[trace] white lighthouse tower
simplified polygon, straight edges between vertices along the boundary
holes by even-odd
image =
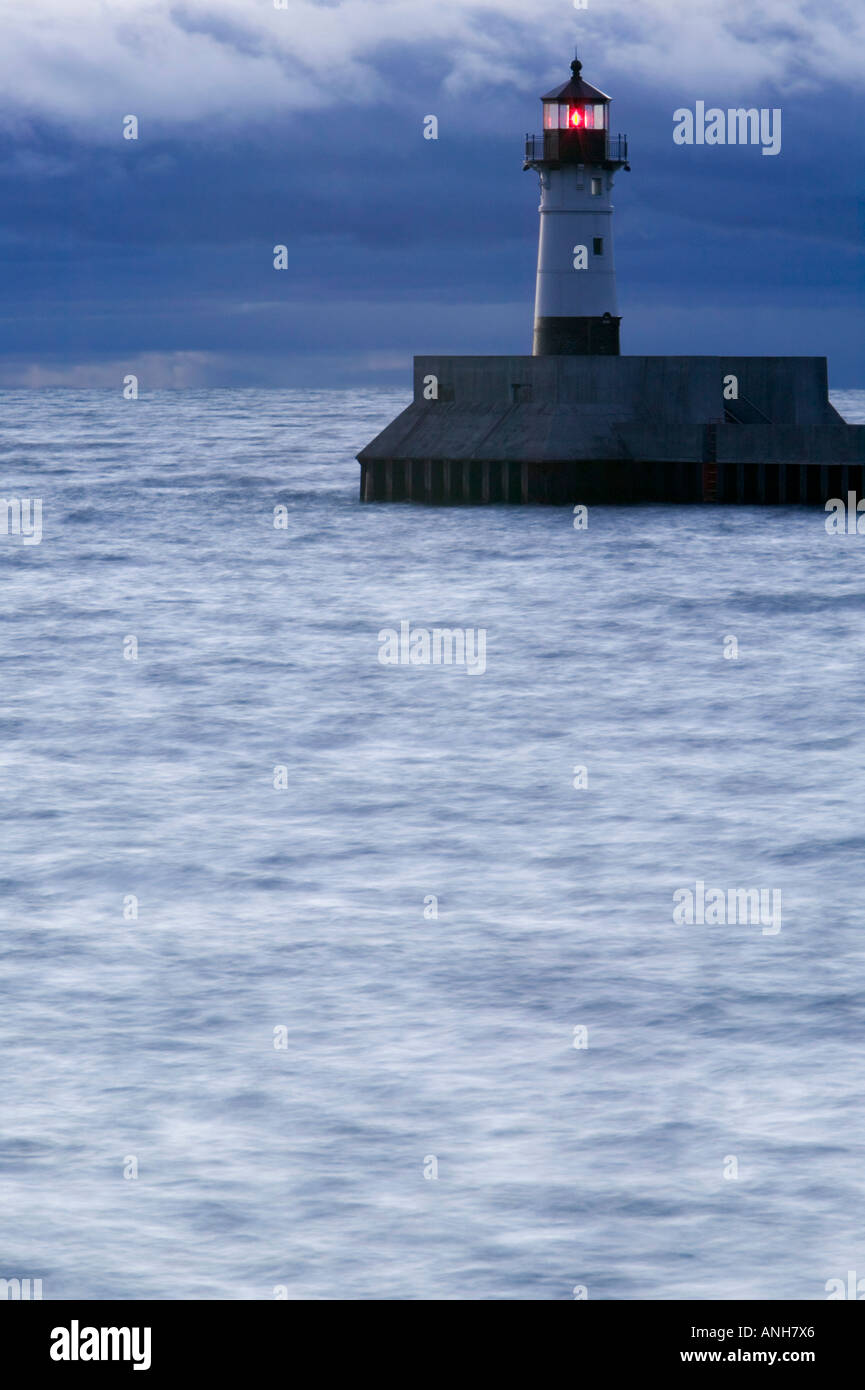
[[[540,227],[533,349],[533,355],[619,355],[619,319],[613,251],[612,187],[615,174],[622,167],[629,170],[626,136],[610,137],[610,97],[581,79],[582,62],[573,60],[571,80],[543,97],[543,138],[527,137],[524,169],[537,169],[541,183]]]

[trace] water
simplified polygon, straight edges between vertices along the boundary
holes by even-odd
[[[860,735],[865,646],[865,539],[826,536],[822,512],[802,509],[592,508],[588,532],[575,532],[568,509],[359,507],[356,453],[405,403],[397,393],[160,393],[131,403],[101,392],[2,393],[2,492],[44,497],[42,544],[2,537],[2,1110],[0,1114],[0,1277],[42,1277],[45,1298],[272,1298],[277,1285],[301,1298],[570,1299],[581,1284],[591,1298],[823,1298],[827,1279],[865,1272],[861,855],[865,845],[865,746]],[[487,629],[487,671],[381,666],[376,634],[401,622]],[[783,927],[673,925],[673,892],[694,883],[781,891]],[[849,420],[865,420],[865,391],[834,398]],[[588,768],[588,789],[573,788],[575,766]],[[738,638],[739,660],[723,658],[727,636]],[[138,638],[138,661],[123,659],[126,638]]]

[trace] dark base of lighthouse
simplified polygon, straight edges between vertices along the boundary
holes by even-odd
[[[620,318],[607,315],[602,317],[542,317],[535,320],[533,340],[533,356],[575,355],[586,356],[600,355],[618,357],[620,350]]]
[[[554,357],[427,357],[415,359],[415,401],[361,452],[361,500],[438,504],[533,503],[548,504],[657,502],[821,505],[852,490],[865,497],[865,426],[847,425],[828,401],[826,358],[757,358],[562,356]],[[737,380],[737,398],[724,400],[724,389],[731,376]],[[436,388],[439,399],[425,399]]]

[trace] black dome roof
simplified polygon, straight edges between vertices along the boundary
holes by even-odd
[[[605,103],[611,100],[609,96],[585,81],[580,76],[582,63],[576,58],[571,65],[572,77],[558,88],[544,95],[542,101],[558,101],[570,104]]]

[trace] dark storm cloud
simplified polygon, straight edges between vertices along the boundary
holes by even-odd
[[[22,364],[66,365],[104,385],[119,362],[194,354],[201,381],[301,381],[313,359],[318,381],[404,380],[412,351],[519,352],[529,350],[537,231],[537,178],[521,170],[522,135],[538,126],[539,93],[567,75],[568,53],[529,90],[489,73],[474,91],[440,89],[440,56],[383,43],[374,55],[386,100],[356,104],[339,92],[317,109],[221,119],[144,121],[138,142],[100,135],[98,142],[66,123],[34,116],[20,126],[0,163],[0,193],[4,214],[0,254],[5,306],[0,327],[0,382],[21,379]],[[829,352],[836,386],[861,383],[861,228],[858,222],[861,103],[844,89],[803,90],[783,96],[765,84],[749,98],[683,82],[673,91],[638,82],[616,63],[598,71],[587,56],[587,75],[614,96],[614,126],[630,135],[633,169],[616,180],[617,258],[626,352],[742,351],[762,351]],[[783,107],[783,153],[768,159],[756,148],[677,147],[672,142],[673,110],[699,97],[710,104]],[[235,19],[174,6],[172,23],[230,51],[260,54],[263,37]],[[440,117],[439,141],[422,139],[422,120],[430,112]],[[289,247],[289,270],[272,269],[275,244]]]

